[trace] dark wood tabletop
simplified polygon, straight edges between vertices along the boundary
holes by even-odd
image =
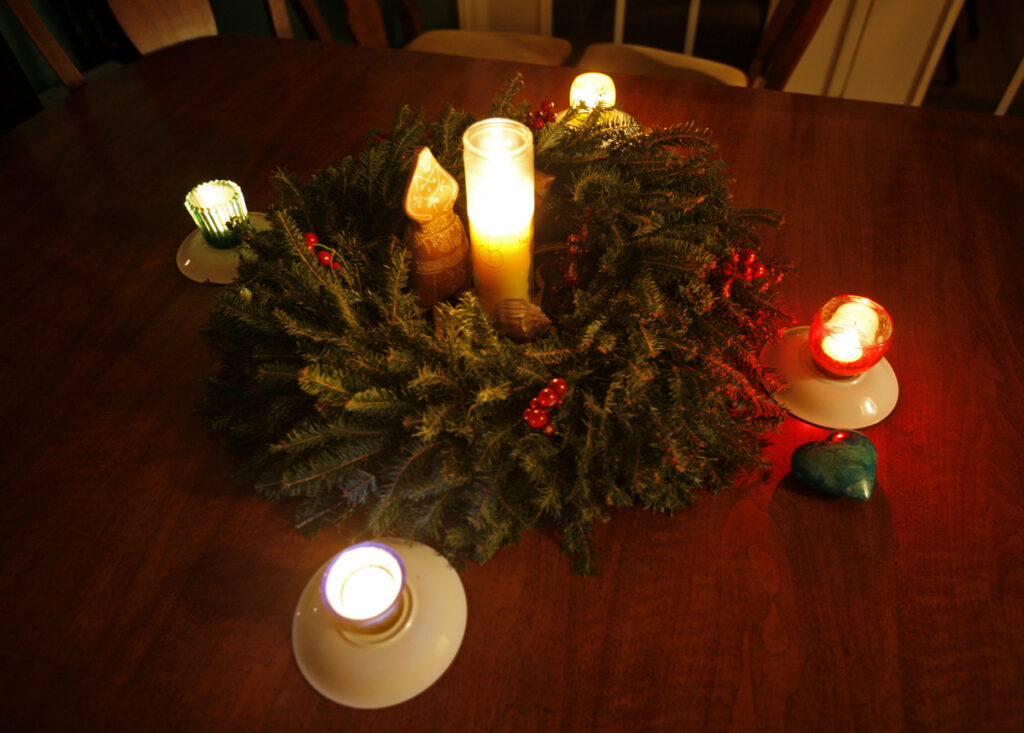
[[[663,730],[1021,731],[1024,721],[1024,127],[1019,120],[623,76],[617,79],[621,107],[648,125],[693,120],[712,129],[731,171],[736,203],[780,210],[788,223],[766,245],[797,268],[782,286],[787,305],[803,324],[828,297],[847,292],[870,296],[891,312],[897,333],[888,358],[900,379],[901,399],[890,419],[866,431],[879,452],[878,486],[869,502],[827,498],[801,489],[788,474],[792,450],[827,433],[789,417],[767,451],[774,467],[672,517],[621,509],[595,531],[602,575],[577,577],[553,534],[535,530],[488,562],[462,571],[470,615],[462,648],[449,670],[425,693],[396,707],[366,712],[333,705],[308,686],[293,660],[289,630],[298,596],[317,567],[351,540],[333,529],[306,540],[293,527],[290,510],[233,481],[231,458],[192,407],[214,358],[198,335],[218,288],[191,283],[175,269],[175,249],[193,227],[181,202],[195,183],[223,176],[240,183],[252,210],[272,203],[271,174],[279,166],[303,176],[357,151],[403,102],[436,115],[446,102],[484,116],[495,89],[517,69],[526,76],[525,98],[566,103],[574,70],[275,39],[217,37],[165,49],[94,83],[0,138],[0,416],[3,426],[0,484],[0,715],[12,730],[177,730],[584,731]]]

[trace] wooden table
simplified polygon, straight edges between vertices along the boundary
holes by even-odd
[[[875,298],[893,314],[897,335],[889,357],[902,383],[901,401],[888,421],[867,431],[880,453],[879,485],[869,503],[822,498],[799,489],[787,475],[792,450],[826,431],[789,419],[768,452],[775,468],[672,518],[622,510],[596,532],[603,575],[575,577],[555,538],[540,531],[462,575],[470,609],[465,641],[453,665],[434,687],[406,704],[367,713],[330,704],[308,687],[292,659],[289,633],[296,599],[316,568],[349,541],[333,530],[306,541],[292,527],[289,511],[232,482],[230,458],[191,407],[213,358],[197,336],[217,289],[188,281],[175,270],[175,249],[192,227],[181,201],[191,185],[221,176],[238,182],[257,211],[271,203],[270,173],[280,165],[304,176],[358,149],[404,102],[435,115],[446,101],[483,115],[495,90],[517,67],[506,63],[257,38],[210,38],[162,51],[97,82],[0,138],[2,267],[0,555],[2,717],[11,730],[390,730],[394,731],[711,730],[1023,730],[1024,724],[1024,240],[1024,128],[1021,121],[640,78],[619,78],[620,105],[647,124],[692,120],[712,128],[734,176],[736,202],[785,211],[788,224],[768,245],[798,266],[783,292],[801,323],[831,295],[849,291]],[[530,100],[565,100],[574,70],[523,66]]]

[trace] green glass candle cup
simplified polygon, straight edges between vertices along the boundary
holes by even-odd
[[[228,180],[214,180],[197,185],[185,197],[185,207],[195,222],[205,241],[211,247],[217,249],[231,249],[237,245],[237,237],[230,229],[230,222],[236,219],[248,220],[248,214],[242,191],[238,185]]]

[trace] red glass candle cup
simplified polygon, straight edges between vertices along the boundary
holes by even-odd
[[[843,295],[832,298],[818,310],[811,323],[808,344],[813,361],[827,375],[837,378],[850,378],[865,372],[881,360],[889,348],[893,333],[892,319],[883,307],[867,298],[851,295]]]

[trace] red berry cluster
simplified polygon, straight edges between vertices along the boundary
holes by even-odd
[[[544,128],[547,123],[554,122],[557,116],[554,110],[554,102],[550,100],[545,100],[541,102],[539,109],[529,112],[527,119],[527,123],[533,130],[540,130]]]
[[[342,269],[342,264],[338,261],[334,259],[336,253],[328,248],[319,246],[317,235],[311,231],[304,234],[304,243],[307,251],[311,253],[316,252],[318,261],[322,266],[331,268],[334,271]]]
[[[561,407],[564,402],[564,397],[568,390],[568,386],[565,380],[561,378],[554,378],[549,382],[548,386],[541,389],[535,398],[531,399],[530,406],[523,412],[523,418],[531,428],[539,429],[546,435],[553,435],[554,427],[551,421],[549,409]]]
[[[719,270],[728,280],[737,279],[747,281],[763,277],[766,273],[766,267],[763,262],[758,261],[757,253],[753,250],[745,248],[720,261]]]

